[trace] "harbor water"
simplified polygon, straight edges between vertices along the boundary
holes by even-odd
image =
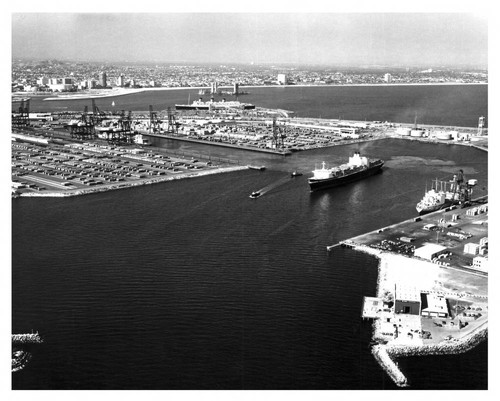
[[[12,389],[397,389],[370,353],[371,323],[360,318],[363,297],[376,295],[377,259],[342,247],[328,253],[325,247],[344,239],[416,216],[415,206],[433,178],[447,178],[462,168],[466,177],[478,180],[475,196],[488,193],[487,153],[474,148],[456,145],[436,145],[392,139],[294,153],[287,157],[158,139],[156,145],[174,148],[177,152],[202,153],[267,167],[265,171],[247,170],[71,198],[18,198],[12,200],[12,333],[38,331],[45,342],[32,347],[33,358],[23,370],[12,374]],[[486,342],[463,355],[414,357],[399,361],[413,389],[487,389],[488,355]],[[342,187],[310,194],[307,181],[312,169],[324,160],[332,164],[344,163],[354,151],[386,160],[382,174]],[[266,188],[265,194],[257,199],[249,198],[250,192]],[[294,169],[305,174],[299,177],[289,177]]]
[[[441,125],[467,127],[477,127],[479,117],[484,116],[488,124],[487,107],[488,85],[406,85],[404,86],[348,86],[251,88],[245,89],[250,94],[238,97],[239,101],[254,104],[259,107],[283,109],[293,111],[297,117],[311,117],[335,119],[339,118],[365,121],[386,121],[400,123],[414,123],[416,118],[419,124]],[[177,104],[186,104],[199,98],[197,89],[182,89],[180,90],[156,90],[121,96],[96,99],[95,104],[104,111],[139,110],[147,111],[150,104],[156,111],[164,110]],[[44,101],[40,98],[32,97],[29,108],[34,112],[47,111],[63,111],[72,110],[83,111],[86,105],[91,111],[91,100]],[[210,95],[204,95],[203,100],[209,100]],[[228,96],[226,100],[235,100],[233,96]]]

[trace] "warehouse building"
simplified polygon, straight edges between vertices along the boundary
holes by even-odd
[[[422,316],[435,317],[445,318],[449,316],[448,307],[447,302],[445,297],[437,294],[430,293],[428,294],[423,294],[422,299]]]
[[[479,253],[480,245],[476,243],[466,243],[464,247],[464,253],[473,255],[477,255]]]
[[[423,259],[430,260],[430,261],[442,254],[447,253],[447,248],[443,246],[436,244],[428,243],[416,249],[415,248],[414,255],[415,257],[419,257]]]

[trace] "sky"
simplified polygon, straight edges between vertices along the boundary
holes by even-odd
[[[185,13],[156,13],[36,12],[12,12],[12,58],[64,59],[88,61],[101,61],[233,63],[278,63],[364,66],[371,65],[457,65],[470,64],[486,67],[488,60],[488,23],[484,15],[469,13],[428,13],[422,12],[390,13],[385,12],[355,13],[319,13],[303,12],[281,13],[218,12]]]

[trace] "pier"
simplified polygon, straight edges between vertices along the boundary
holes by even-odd
[[[264,153],[286,156],[292,154],[292,152],[288,150],[272,149],[241,144],[233,144],[229,142],[220,141],[205,139],[197,139],[185,136],[181,136],[169,135],[154,133],[145,132],[140,134],[147,136],[165,139],[175,140],[194,143],[224,147],[232,148],[242,150],[246,150]]]

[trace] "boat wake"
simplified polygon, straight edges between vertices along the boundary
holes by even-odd
[[[290,181],[290,177],[287,176],[280,179],[258,190],[253,193],[258,194],[258,197],[260,197],[264,195],[270,191],[275,189],[280,186]],[[254,198],[257,197],[257,196],[253,196]]]

